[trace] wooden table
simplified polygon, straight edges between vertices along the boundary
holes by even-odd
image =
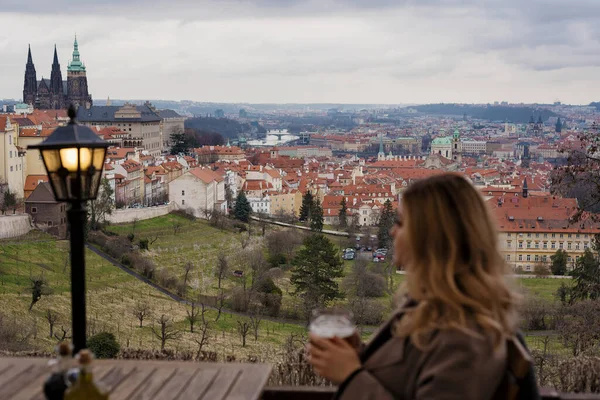
[[[110,392],[110,400],[133,399],[199,400],[204,399],[255,400],[259,398],[271,372],[271,366],[263,364],[244,364],[232,363],[228,364],[145,360],[95,360],[93,366],[94,377],[104,384]],[[23,400],[44,400],[43,385],[50,372],[46,359],[18,358],[0,358],[0,399]]]

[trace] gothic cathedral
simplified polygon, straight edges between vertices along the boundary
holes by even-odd
[[[44,79],[43,77],[38,81],[34,64],[32,60],[31,49],[29,48],[25,74],[23,94],[23,102],[32,105],[37,109],[65,109],[71,104],[78,106],[92,106],[92,98],[88,91],[85,63],[81,63],[77,39],[75,36],[73,57],[67,68],[67,80],[63,81],[57,53],[56,45],[54,51],[54,58],[51,71],[50,79]]]

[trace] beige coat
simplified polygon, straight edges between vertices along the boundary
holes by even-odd
[[[407,339],[399,338],[394,336],[364,359],[365,352],[369,352],[369,347],[382,332],[390,328],[390,324],[400,316],[406,308],[401,308],[388,322],[384,324],[362,351],[363,369],[340,388],[339,400],[361,400],[365,399],[390,400],[394,399],[405,400],[437,399],[450,400],[482,400],[491,399],[507,367],[505,344],[494,350],[492,345],[485,341],[455,330],[441,331],[436,334],[428,351],[423,352],[418,349]]]

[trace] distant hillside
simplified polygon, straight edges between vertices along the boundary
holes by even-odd
[[[454,115],[459,116],[467,115],[469,117],[494,121],[506,121],[514,123],[527,123],[533,114],[536,118],[541,115],[545,122],[549,117],[558,116],[555,113],[546,109],[535,109],[531,107],[517,107],[495,106],[475,106],[456,104],[429,104],[412,107],[420,112],[428,114]]]
[[[589,106],[593,107],[598,111],[600,111],[600,102],[593,102],[589,104]]]
[[[195,118],[190,118],[185,121],[185,128],[190,128],[202,132],[215,132],[220,134],[226,138],[235,138],[244,133],[263,133],[267,131],[260,125],[256,123],[240,123],[237,121],[225,118],[201,117],[197,117]]]

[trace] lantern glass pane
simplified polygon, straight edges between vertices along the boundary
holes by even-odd
[[[106,148],[96,148],[94,149],[93,150],[93,165],[96,169],[97,170],[101,171],[103,169],[105,158]]]
[[[55,149],[44,149],[40,151],[42,156],[48,173],[50,174],[58,171],[61,166],[61,160],[59,150]]]
[[[70,172],[76,172],[78,169],[78,162],[79,158],[78,153],[78,148],[66,148],[64,149],[60,149],[60,156],[63,166]]]

